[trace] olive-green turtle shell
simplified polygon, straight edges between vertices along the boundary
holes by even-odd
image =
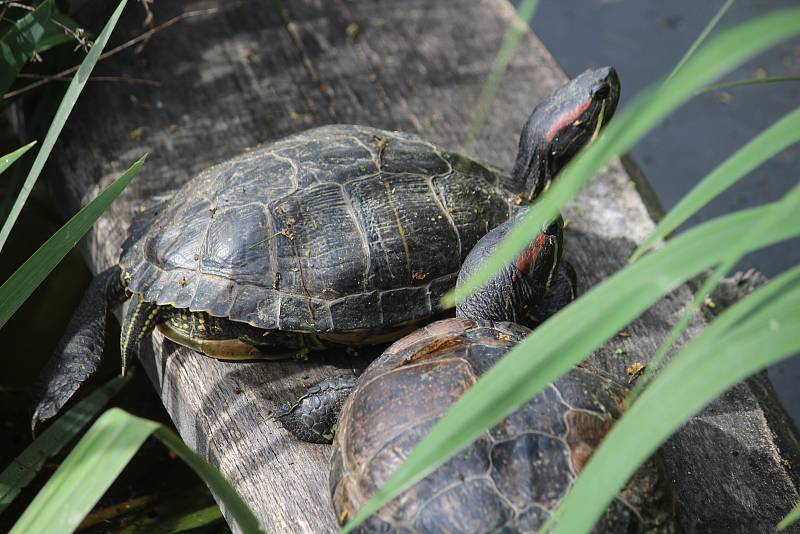
[[[414,135],[351,125],[335,125],[316,128],[269,144],[202,172],[182,187],[160,210],[144,232],[127,244],[120,260],[128,290],[141,294],[145,301],[225,317],[261,328],[306,332],[386,331],[427,318],[439,310],[439,298],[454,285],[461,262],[476,242],[489,230],[507,219],[515,206],[509,178],[467,158],[444,151]]]
[[[362,524],[361,532],[537,532],[563,497],[615,419],[619,418],[626,389],[598,370],[576,367],[414,486],[406,490]],[[516,324],[448,318],[431,324],[396,342],[362,374],[357,389],[345,401],[336,430],[329,482],[335,512],[341,523],[354,516],[368,501],[444,413],[480,376],[530,331]],[[594,531],[611,533],[676,532],[672,493],[661,473],[657,457],[645,463],[607,509]]]

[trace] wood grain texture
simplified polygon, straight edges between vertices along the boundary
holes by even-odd
[[[81,244],[95,273],[116,262],[132,215],[152,196],[163,196],[204,168],[260,144],[320,123],[343,122],[414,131],[451,150],[463,145],[480,91],[514,11],[505,0],[430,2],[421,0],[356,2],[309,0],[289,1],[283,17],[267,2],[245,1],[228,2],[160,0],[154,4],[157,23],[186,10],[220,7],[216,14],[192,18],[152,38],[139,56],[125,52],[99,65],[97,73],[158,80],[161,87],[89,83],[69,122],[56,155],[61,175],[51,186],[69,212],[75,211],[145,151],[151,155],[137,179]],[[272,532],[332,532],[336,528],[327,493],[327,446],[296,443],[269,417],[275,406],[296,397],[306,384],[365,362],[363,358],[338,353],[325,362],[221,363],[175,346],[156,335],[143,352],[144,365],[186,443],[221,469]],[[761,377],[739,385],[686,424],[663,449],[682,506],[681,521],[688,532],[768,532],[797,500],[798,444],[767,383]],[[627,174],[615,163],[591,184],[570,207],[567,253],[586,288],[621,268],[636,244],[654,227]],[[511,169],[521,125],[536,102],[565,80],[565,75],[534,35],[528,32],[514,56],[475,148],[475,156],[503,169]],[[630,337],[612,339],[592,357],[592,362],[622,378],[630,362],[647,360],[691,296],[686,285],[668,295],[629,327]],[[139,33],[143,13],[131,4],[114,37],[120,42]],[[704,324],[698,318],[686,333],[693,336]],[[345,30],[355,22],[356,35]]]

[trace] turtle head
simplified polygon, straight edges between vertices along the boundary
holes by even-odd
[[[580,149],[590,143],[613,116],[620,95],[620,83],[616,71],[611,67],[588,70],[556,90],[536,107],[525,124],[520,137],[519,149],[512,173],[513,180],[527,193],[528,200],[532,200],[548,188],[553,178]]]
[[[525,249],[511,262],[507,264],[484,286],[465,299],[457,303],[456,312],[458,317],[480,320],[508,321],[530,326],[536,322],[529,319],[536,305],[543,299],[549,288],[560,261],[563,247],[563,221],[560,217],[542,229],[532,229],[531,234],[533,238]],[[460,270],[457,283],[459,286],[473,273],[483,266],[510,230],[522,222],[525,213],[521,211],[513,218],[491,231],[479,241],[467,256]]]

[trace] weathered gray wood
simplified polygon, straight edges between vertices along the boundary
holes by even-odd
[[[152,153],[138,178],[82,244],[92,267],[97,272],[115,261],[132,214],[148,196],[166,193],[205,167],[248,148],[319,123],[344,122],[415,131],[453,150],[464,142],[475,104],[514,11],[505,0],[430,2],[421,0],[364,2],[306,0],[287,3],[286,19],[278,15],[264,2],[159,1],[154,4],[159,21],[183,11],[220,5],[218,14],[189,20],[151,39],[140,56],[118,55],[99,68],[115,75],[159,80],[161,87],[89,84],[67,128],[56,159],[63,178],[52,183],[63,203],[73,212],[145,151]],[[327,494],[327,447],[294,442],[269,416],[275,406],[300,394],[303,384],[364,361],[338,354],[331,362],[221,363],[153,337],[155,351],[145,351],[142,360],[185,442],[218,466],[273,532],[328,532],[336,529]],[[799,498],[793,466],[800,460],[797,443],[766,381],[758,379],[739,385],[691,421],[664,446],[666,460],[682,504],[681,521],[689,532],[767,532]],[[626,257],[653,225],[627,174],[616,163],[599,177],[569,209],[568,253],[586,288],[624,266]],[[564,74],[538,40],[528,32],[511,63],[475,148],[476,156],[502,168],[510,168],[522,122],[537,101],[564,80]],[[611,339],[591,360],[622,378],[629,363],[647,360],[691,296],[686,286],[671,293],[627,329],[631,336]],[[141,13],[130,5],[115,38],[128,38],[140,31]],[[703,324],[697,319],[687,333],[693,336]],[[354,22],[359,30],[354,38],[345,29]]]

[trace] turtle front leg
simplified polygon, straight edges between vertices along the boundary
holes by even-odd
[[[121,272],[119,266],[114,266],[99,274],[92,280],[83,298],[68,325],[52,356],[40,374],[33,388],[33,397],[35,408],[32,416],[31,425],[32,431],[40,423],[56,415],[78,389],[99,367],[104,347],[107,316],[109,308],[122,302],[126,296],[121,280]]]
[[[131,297],[127,312],[122,325],[120,340],[121,366],[121,374],[125,375],[127,369],[138,358],[140,341],[152,332],[160,317],[161,308],[156,304],[142,300],[141,295],[134,293]]]
[[[335,429],[344,401],[358,384],[358,377],[348,374],[326,379],[307,389],[306,394],[301,397],[292,405],[275,416],[285,429],[300,440],[312,443],[331,443],[335,433]]]

